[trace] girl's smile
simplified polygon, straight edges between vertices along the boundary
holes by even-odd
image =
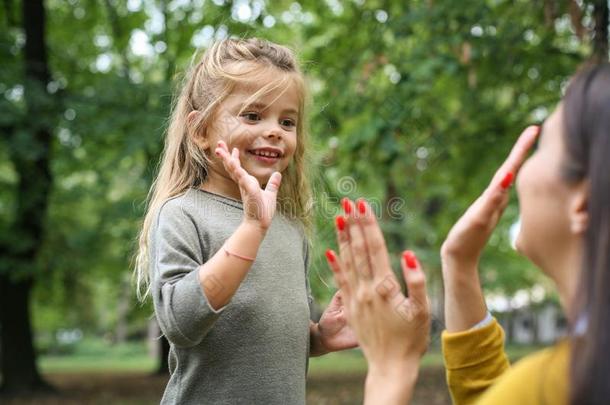
[[[279,85],[277,72],[255,83],[238,84],[230,95],[218,107],[216,124],[212,125],[204,140],[205,150],[213,150],[221,139],[225,142],[229,150],[238,149],[242,167],[264,186],[273,172],[284,172],[294,157],[297,145],[297,122],[299,103],[298,91],[290,77],[284,77],[284,84]],[[209,153],[211,160],[208,183],[225,190],[234,189],[231,194],[239,195],[237,185],[226,172],[221,160]],[[251,95],[255,95],[270,84],[274,87],[255,98]]]

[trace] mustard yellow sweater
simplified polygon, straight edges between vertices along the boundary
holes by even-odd
[[[458,405],[469,404],[485,405],[512,404],[540,404],[559,405],[568,403],[569,344],[566,340],[554,346],[525,357],[511,367],[504,351],[504,331],[495,319],[488,325],[478,329],[454,333],[444,331],[442,335],[442,344],[445,364],[447,372],[447,380],[453,403]]]

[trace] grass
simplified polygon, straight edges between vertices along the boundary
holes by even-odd
[[[109,345],[101,341],[86,341],[77,346],[70,355],[45,355],[40,358],[39,364],[43,373],[106,372],[151,372],[156,368],[157,360],[149,357],[145,343],[129,343],[121,345]],[[364,374],[367,368],[366,362],[360,350],[355,349],[343,352],[331,353],[324,356],[311,358],[309,364],[309,375],[346,374]],[[443,363],[442,353],[437,349],[431,349],[422,359],[421,368],[442,367]],[[535,346],[509,345],[506,352],[513,361],[539,349]]]
[[[40,357],[39,365],[44,373],[76,372],[150,372],[154,370],[157,361],[149,356],[146,344],[142,342],[134,342],[112,345],[99,339],[86,339],[74,346],[69,354],[55,355],[45,355]]]

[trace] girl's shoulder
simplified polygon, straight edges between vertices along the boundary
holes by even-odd
[[[164,201],[159,210],[158,215],[161,216],[181,214],[188,216],[195,215],[200,218],[207,210],[239,211],[243,212],[243,205],[240,201],[227,197],[212,193],[196,188],[189,188],[183,192]]]
[[[178,224],[184,222],[184,219],[187,217],[184,212],[184,204],[186,191],[175,196],[173,196],[163,201],[156,211],[154,224],[153,225],[153,229],[157,229],[162,226],[170,224]]]

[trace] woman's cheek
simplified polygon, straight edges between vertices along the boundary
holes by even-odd
[[[533,156],[525,162],[520,170],[515,183],[515,186],[518,198],[520,217],[520,224],[517,236],[515,242],[515,249],[521,254],[527,256],[527,235],[532,226],[530,215],[532,200],[532,194],[528,191],[530,188],[532,179],[531,174],[535,169],[536,161],[535,156]]]

